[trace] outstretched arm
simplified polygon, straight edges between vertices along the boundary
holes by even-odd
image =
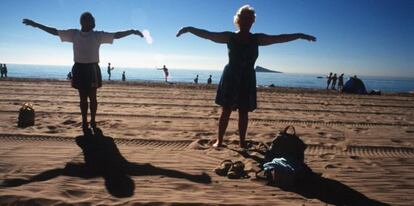
[[[199,37],[210,40],[217,43],[228,43],[231,32],[212,32],[205,30],[192,27],[183,27],[183,28],[179,30],[176,36],[178,37],[187,32],[191,33]]]
[[[56,28],[48,27],[33,21],[29,19],[23,19],[22,23],[27,25],[30,26],[41,29],[42,30],[53,35],[58,35],[58,32]]]
[[[292,41],[299,39],[304,39],[310,41],[316,41],[316,38],[313,36],[301,33],[297,33],[293,34],[289,34],[273,35],[261,34],[257,34],[258,36],[258,43],[260,46],[264,46],[273,44],[278,43],[282,43]]]
[[[119,39],[127,36],[133,34],[137,35],[141,37],[143,37],[143,34],[138,30],[126,30],[128,31],[124,31],[116,32],[114,36],[114,39]]]

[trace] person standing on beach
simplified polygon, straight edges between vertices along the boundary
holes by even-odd
[[[114,70],[114,67],[111,68],[111,63],[108,63],[107,70],[108,76],[108,80],[111,80],[111,71]]]
[[[338,91],[342,91],[343,87],[343,78],[344,74],[342,73],[338,78]]]
[[[67,80],[72,80],[72,72],[70,72],[72,71],[68,72],[67,76]]]
[[[197,73],[195,80],[194,78],[194,83],[197,84],[198,84],[199,75]]]
[[[331,82],[332,80],[332,72],[330,72],[329,76],[327,78],[327,85],[326,89],[328,90]]]
[[[184,27],[178,31],[177,36],[178,37],[185,33],[191,33],[199,37],[210,40],[216,43],[227,44],[229,60],[229,63],[225,66],[217,91],[215,102],[222,107],[222,112],[219,121],[217,141],[212,145],[215,147],[223,147],[223,139],[229,120],[231,112],[238,109],[239,115],[238,127],[239,127],[240,146],[246,148],[245,139],[248,123],[248,112],[254,111],[257,105],[256,100],[256,79],[254,67],[258,54],[258,47],[279,43],[287,42],[299,39],[304,39],[310,41],[316,41],[315,37],[303,33],[274,35],[269,35],[261,33],[250,33],[250,30],[255,20],[255,11],[251,6],[245,5],[240,8],[234,17],[234,22],[239,30],[235,32],[226,31],[224,32],[213,32],[193,27]]]
[[[72,86],[78,90],[80,99],[80,108],[82,116],[82,126],[84,135],[92,133],[88,126],[87,116],[88,108],[88,97],[90,102],[90,110],[91,116],[90,125],[93,130],[96,131],[96,123],[95,118],[97,110],[97,97],[96,99],[97,88],[102,87],[102,78],[99,66],[99,49],[101,44],[112,44],[113,40],[122,38],[134,34],[143,37],[142,33],[137,30],[129,30],[112,33],[101,31],[94,31],[95,25],[95,20],[92,14],[88,12],[84,12],[80,18],[81,29],[56,30],[56,28],[48,27],[28,19],[23,19],[23,23],[29,26],[40,29],[50,34],[60,37],[61,41],[73,43],[74,62],[75,62],[72,68]]]
[[[122,76],[122,81],[126,81],[125,71],[123,71]]]
[[[335,90],[337,79],[337,74],[335,73],[332,78],[332,82],[331,89],[334,90]]]
[[[8,69],[6,64],[3,64],[3,71],[4,69],[3,73],[4,71],[4,76],[7,78]]]
[[[212,82],[212,75],[209,75],[209,77],[207,81],[207,84],[211,84]]]
[[[3,64],[0,64],[0,71],[1,77],[2,79],[4,75],[4,71]]]
[[[168,82],[169,71],[168,70],[166,66],[167,65],[163,65],[163,68],[157,69],[159,70],[163,70],[165,79],[165,82]]]

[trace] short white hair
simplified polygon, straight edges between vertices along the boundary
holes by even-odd
[[[254,22],[256,17],[256,13],[254,9],[254,8],[249,5],[245,5],[241,7],[240,7],[236,13],[234,17],[234,23],[238,28],[239,26],[240,15],[241,16],[243,14],[251,15],[252,20],[252,24]]]

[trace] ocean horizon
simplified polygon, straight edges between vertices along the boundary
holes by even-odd
[[[285,87],[309,88],[314,89],[322,89],[326,88],[326,78],[323,78],[328,74],[318,74],[278,73],[256,72],[257,86],[267,86],[272,85]],[[41,65],[19,64],[7,64],[8,70],[8,77],[25,78],[39,78],[63,80],[66,79],[67,75],[71,70],[72,66],[68,65]],[[360,79],[362,79],[368,91],[373,90],[379,90],[385,92],[400,92],[404,93],[414,91],[414,78],[402,77],[386,77],[366,76],[357,74]],[[199,75],[198,84],[206,84],[209,76],[212,75],[212,83],[217,85],[223,72],[219,70],[179,69],[169,69],[169,82],[184,83],[193,83],[196,75]],[[122,77],[122,72],[125,71],[127,81],[145,81],[164,82],[164,72],[155,68],[138,68],[116,67],[111,73],[111,80],[120,81]],[[108,80],[107,68],[106,65],[100,65],[103,80]],[[355,74],[344,74],[344,83]]]

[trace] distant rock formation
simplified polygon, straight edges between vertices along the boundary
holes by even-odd
[[[279,71],[276,71],[268,69],[265,68],[260,66],[256,66],[255,71],[258,72],[263,72],[278,73],[283,73]]]

